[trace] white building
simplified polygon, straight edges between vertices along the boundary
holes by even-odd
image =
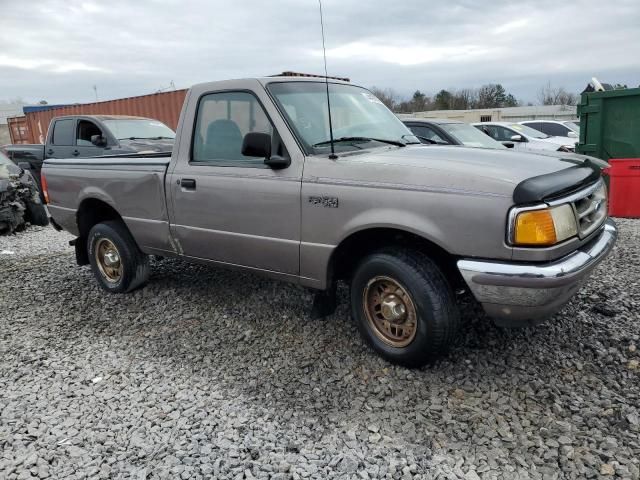
[[[549,106],[530,106],[464,110],[440,110],[434,111],[416,112],[412,114],[399,114],[399,118],[408,117],[435,118],[444,118],[462,121],[466,123],[496,121],[515,122],[540,119],[571,120],[577,118],[577,106],[555,105]]]

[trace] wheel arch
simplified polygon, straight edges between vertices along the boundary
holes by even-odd
[[[121,222],[126,226],[122,217],[115,208],[104,200],[93,197],[87,197],[81,201],[76,212],[76,222],[79,234],[77,239],[74,242],[76,253],[76,260],[79,265],[87,265],[89,262],[87,251],[87,240],[89,232],[94,225],[105,221],[116,220]]]
[[[420,251],[428,256],[440,268],[453,287],[465,285],[456,265],[457,258],[440,245],[424,236],[406,229],[393,226],[376,226],[363,228],[349,234],[333,250],[329,258],[327,273],[327,287],[337,280],[345,280],[349,278],[360,261],[366,256],[375,251],[392,246],[402,246]]]

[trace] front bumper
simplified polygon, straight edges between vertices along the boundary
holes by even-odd
[[[568,302],[591,272],[608,254],[614,246],[617,236],[617,228],[612,220],[608,219],[596,238],[571,254],[552,262],[539,264],[516,263],[474,260],[460,260],[457,264],[464,279],[474,296],[482,305],[488,315],[494,318],[497,324],[503,326],[527,326],[539,323],[556,312]]]

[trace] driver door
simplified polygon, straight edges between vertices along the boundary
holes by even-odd
[[[169,178],[172,201],[172,232],[184,256],[282,274],[299,275],[301,163],[293,161],[288,168],[275,170],[268,167],[262,158],[244,156],[241,151],[244,135],[250,132],[269,133],[272,138],[272,152],[284,156],[288,154],[272,122],[258,98],[249,91],[222,91],[208,93],[200,97],[195,114],[192,145],[188,148],[180,147],[178,161]]]

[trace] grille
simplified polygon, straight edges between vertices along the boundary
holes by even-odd
[[[608,210],[606,189],[604,182],[600,181],[599,183],[583,192],[582,197],[579,192],[576,199],[572,203],[574,207],[578,223],[579,234],[580,238],[585,238],[598,229],[606,219]]]

